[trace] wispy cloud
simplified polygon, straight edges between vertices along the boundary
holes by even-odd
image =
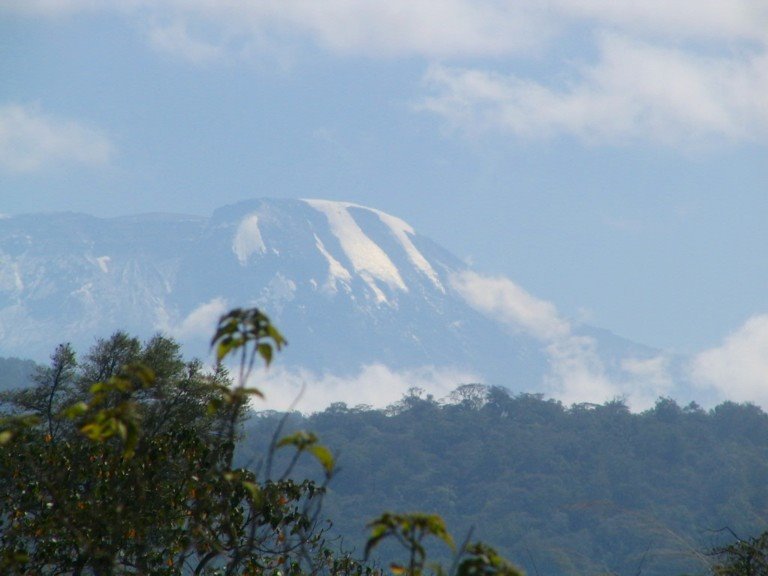
[[[198,19],[255,35],[269,34],[282,36],[284,41],[304,35],[327,49],[377,55],[388,54],[440,56],[474,56],[515,54],[525,50],[536,50],[574,28],[609,28],[641,35],[677,39],[710,39],[743,40],[765,43],[768,26],[768,8],[763,0],[679,0],[672,2],[661,0],[555,0],[545,3],[535,0],[358,0],[330,0],[320,3],[303,0],[260,1],[238,0],[219,2],[203,0],[0,0],[0,10],[49,16],[87,11],[133,12],[152,19],[160,15]]]
[[[112,11],[140,21],[154,48],[195,63],[207,64],[233,55],[282,60],[289,53],[310,47],[341,56],[380,58],[420,58],[441,64],[430,67],[425,79],[430,93],[420,105],[464,130],[497,130],[520,139],[569,134],[583,141],[605,143],[649,141],[674,146],[699,145],[703,139],[766,142],[768,133],[768,47],[768,4],[762,0],[681,0],[673,2],[658,0],[555,0],[544,3],[537,0],[327,0],[321,3],[302,0],[212,2],[208,0],[0,0],[0,9],[31,15],[73,14],[83,11]],[[563,38],[579,48],[577,54],[559,55],[558,47]],[[514,71],[532,63],[548,75],[535,77]]]
[[[568,322],[561,318],[553,304],[535,297],[510,280],[504,277],[488,277],[469,271],[453,275],[451,284],[471,306],[489,316],[497,318],[542,340],[553,340],[568,336],[571,330]]]
[[[212,2],[208,0],[103,0],[0,0],[0,8],[26,14],[55,16],[83,11],[108,10],[137,14],[141,17],[193,20],[206,23],[212,38],[229,41],[236,35],[244,42],[300,43],[308,39],[316,45],[334,53],[385,57],[418,55],[436,57],[498,55],[523,52],[541,45],[550,27],[536,2],[497,2],[489,0],[365,0],[354,2],[347,0],[327,0],[321,3],[302,0]]]
[[[641,359],[635,358],[626,358],[621,361],[621,368],[625,377],[625,390],[631,390],[633,401],[633,405],[637,408],[650,408],[659,397],[668,396],[673,392],[675,385],[671,372],[671,358],[663,353],[654,357]]]
[[[217,324],[220,318],[229,308],[227,301],[223,298],[217,297],[201,304],[194,309],[177,323],[173,323],[170,318],[161,317],[156,328],[180,340],[206,338],[210,337],[212,330]]]
[[[485,70],[437,66],[431,67],[423,79],[431,93],[417,107],[438,115],[460,130],[469,132],[500,131],[527,138],[542,138],[566,134],[591,143],[626,143],[645,140],[672,146],[698,147],[712,138],[734,141],[768,141],[768,102],[763,95],[768,93],[768,53],[755,53],[739,58],[696,55],[677,48],[655,45],[612,34],[603,34],[599,42],[599,60],[594,64],[572,69],[573,79],[557,88],[514,75],[504,75]]]
[[[631,0],[553,0],[550,5],[554,12],[561,14],[565,18],[640,34],[671,39],[706,39],[749,40],[765,43],[768,20],[768,5],[762,0],[733,0],[726,2],[719,0],[646,0],[642,2]]]
[[[527,333],[542,342],[542,347],[550,358],[551,370],[544,384],[547,392],[567,402],[606,400],[618,395],[620,391],[607,378],[602,364],[595,350],[595,343],[592,338],[575,336],[568,321],[561,317],[552,303],[536,298],[506,277],[488,277],[472,272],[464,272],[453,276],[451,284],[471,306],[484,314],[513,328]]]
[[[702,352],[693,359],[691,366],[692,377],[695,383],[704,388],[714,389],[721,398],[737,401],[751,401],[768,408],[768,314],[753,316],[742,326],[727,337],[720,346]]]
[[[114,153],[114,146],[102,131],[79,123],[75,121],[46,114],[37,106],[7,104],[0,107],[0,167],[10,172],[30,172],[41,169],[60,163],[75,163],[91,165],[106,164]]]

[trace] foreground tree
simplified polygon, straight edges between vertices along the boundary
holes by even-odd
[[[262,393],[246,385],[258,361],[268,363],[286,341],[258,309],[237,309],[222,317],[212,341],[218,368],[207,374],[198,362],[185,362],[175,341],[159,336],[143,343],[121,332],[98,342],[80,363],[68,345],[57,348],[48,367],[38,371],[34,388],[0,394],[4,420],[0,428],[0,574],[141,575],[325,574],[360,576],[377,574],[375,567],[329,549],[319,517],[321,498],[336,466],[333,457],[311,432],[298,431],[281,438],[279,425],[265,453],[248,469],[234,466],[233,454],[249,399]],[[384,538],[402,539],[412,560],[392,570],[417,576],[424,571],[426,556],[420,540],[431,535],[453,544],[438,516],[386,514],[372,524],[371,549]],[[459,549],[453,572],[469,575],[517,574],[488,547],[464,545]],[[291,478],[300,455],[308,454],[320,464],[321,481]],[[275,452],[287,448],[295,451],[282,470],[275,470]],[[234,383],[222,363],[229,357],[237,359],[237,375]]]
[[[760,535],[743,540],[732,533],[735,538],[735,542],[715,548],[710,554],[718,559],[712,570],[713,576],[768,576],[768,531]]]
[[[69,346],[58,347],[48,367],[38,372],[35,387],[1,395],[6,419],[0,453],[0,572],[33,574],[114,574],[243,573],[268,569],[285,564],[290,552],[296,569],[314,561],[320,550],[322,531],[317,528],[315,511],[324,487],[311,481],[295,482],[283,474],[271,479],[233,465],[234,446],[249,397],[260,393],[244,386],[257,358],[268,361],[285,340],[261,313],[237,310],[222,319],[214,343],[220,362],[236,351],[245,355],[239,382],[233,383],[221,363],[213,374],[204,373],[199,362],[184,362],[177,343],[160,335],[143,344],[121,332],[98,342],[80,364]],[[328,479],[334,469],[331,456],[312,436],[295,436],[273,442],[272,450],[285,446],[316,454]]]

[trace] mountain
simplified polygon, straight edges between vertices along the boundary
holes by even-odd
[[[454,255],[417,233],[403,220],[375,209],[333,201],[256,199],[220,208],[209,217],[152,214],[106,219],[71,213],[21,215],[0,219],[0,355],[45,360],[59,342],[68,341],[83,351],[97,338],[120,328],[145,337],[159,330],[180,339],[190,353],[207,357],[207,343],[219,314],[234,306],[258,306],[265,310],[290,339],[281,366],[350,376],[365,365],[380,364],[399,371],[427,366],[444,368],[513,389],[558,391],[568,396],[567,378],[587,371],[598,394],[610,394],[613,381],[629,382],[658,365],[675,368],[662,353],[593,328],[575,326],[558,316],[553,306],[532,296],[508,280],[482,277]],[[673,390],[667,382],[664,394]]]

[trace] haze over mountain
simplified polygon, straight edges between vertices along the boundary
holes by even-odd
[[[381,404],[395,400],[412,385],[440,396],[462,382],[476,381],[555,396],[569,402],[600,402],[622,395],[635,407],[646,407],[661,395],[707,402],[718,397],[713,391],[691,390],[686,360],[622,339],[605,330],[575,325],[559,315],[554,305],[530,294],[507,278],[486,278],[436,244],[415,232],[405,221],[375,209],[334,201],[257,199],[219,208],[211,217],[153,214],[107,219],[71,213],[25,215],[0,219],[0,355],[45,360],[57,344],[67,340],[83,352],[97,338],[120,328],[145,337],[159,330],[180,339],[188,353],[208,358],[207,344],[218,316],[235,306],[261,306],[287,336],[290,344],[265,384],[279,404],[289,402],[303,382],[309,383],[304,408],[315,409],[337,400]]]

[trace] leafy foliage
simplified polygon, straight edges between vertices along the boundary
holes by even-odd
[[[480,542],[470,544],[466,542],[458,551],[442,517],[435,514],[416,513],[402,514],[384,513],[368,525],[371,531],[365,547],[366,558],[383,541],[387,539],[395,540],[408,555],[408,564],[391,563],[390,568],[394,575],[405,574],[411,576],[419,576],[427,570],[437,576],[444,576],[447,572],[438,562],[426,567],[427,551],[424,542],[427,537],[432,537],[446,545],[455,553],[454,560],[450,573],[456,576],[522,576],[521,572],[497,553],[492,547]]]
[[[368,525],[371,530],[365,549],[366,558],[370,553],[384,538],[393,538],[407,550],[410,556],[407,569],[401,566],[395,566],[396,571],[401,573],[406,571],[410,574],[417,575],[423,572],[426,555],[426,550],[422,541],[428,536],[436,537],[455,551],[455,545],[452,537],[448,532],[443,519],[439,515],[418,513],[410,514],[400,514],[384,513]]]
[[[713,568],[713,576],[765,576],[768,572],[768,531],[758,536],[744,540],[736,537],[734,542],[714,548],[711,554],[719,560]]]
[[[325,488],[310,480],[259,477],[258,471],[233,466],[232,458],[240,424],[252,391],[242,382],[234,386],[221,364],[213,374],[204,373],[199,362],[183,362],[177,343],[159,336],[143,344],[121,332],[98,342],[80,365],[72,349],[63,345],[53,354],[50,367],[39,370],[36,387],[1,395],[7,413],[0,453],[0,573],[49,574],[232,574],[274,570],[289,564],[293,573],[312,564],[321,553],[323,536],[315,511]],[[237,345],[218,357],[223,360],[232,351],[246,348],[264,357],[268,345],[280,346],[285,342],[264,316],[248,315],[245,320],[259,318],[259,330],[243,331]],[[306,449],[318,455],[329,478],[334,467],[331,455],[316,440]],[[221,319],[225,328],[234,316]]]

